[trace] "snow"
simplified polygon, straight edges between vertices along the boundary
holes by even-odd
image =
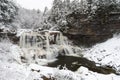
[[[94,46],[88,50],[83,52],[84,56],[85,57],[89,59],[90,60],[94,61],[99,64],[103,66],[110,66],[116,69],[116,71],[118,71],[119,73],[120,69],[120,62],[119,64],[120,60],[120,35],[114,35],[114,37],[110,39],[105,42],[98,44]]]
[[[20,57],[24,55],[19,46],[17,45],[12,44],[9,40],[2,40],[0,43],[0,80],[43,80],[42,76],[43,77],[44,76],[47,78],[54,78],[57,80],[108,80],[120,80],[120,75],[112,74],[106,74],[108,75],[102,74],[88,70],[86,67],[82,67],[82,66],[75,72],[73,72],[64,68],[61,70],[58,68],[52,68],[44,66],[41,65],[44,63],[48,64],[46,63],[49,62],[45,59],[41,59],[40,61],[42,62],[40,64],[30,63],[22,63],[20,59]],[[83,52],[84,56],[85,57],[102,65],[108,65],[113,67],[119,72],[120,65],[119,60],[120,62],[119,56],[120,58],[119,52],[120,54],[120,39],[119,35],[117,35],[107,41],[96,45],[86,51]],[[76,52],[79,51],[78,49]]]
[[[1,64],[0,69],[0,80],[25,80],[26,74],[25,75],[26,71],[23,67],[22,69],[22,66],[19,65],[19,67],[17,64],[13,64],[0,62],[0,66]]]
[[[79,71],[74,72],[67,70],[60,70],[57,68],[51,68],[43,66],[42,66],[35,64],[30,64],[29,66],[25,65],[20,65],[15,63],[9,64],[11,63],[1,63],[0,61],[0,65],[3,65],[1,66],[0,67],[0,80],[9,80],[7,79],[12,80],[33,80],[35,79],[39,80],[43,80],[42,77],[43,76],[47,77],[48,78],[53,77],[57,79],[58,80],[107,80],[105,79],[112,80],[119,80],[120,78],[120,76],[118,76],[114,74],[105,75],[96,73],[88,70],[88,69],[84,67],[81,67],[77,70]],[[33,69],[35,71],[30,71]]]
[[[33,30],[31,29],[18,29],[17,31],[17,35],[15,36],[19,37],[25,32],[31,32]]]
[[[2,40],[0,43],[0,61],[5,61],[3,62],[11,61],[8,59],[11,59],[12,55],[11,57],[10,51],[10,47],[13,45],[8,41],[10,40]]]
[[[14,45],[12,45],[10,49],[13,60],[14,58],[20,65],[21,63],[21,56],[23,56],[24,55],[22,51],[19,47],[20,46]]]
[[[97,73],[90,71],[86,68],[85,67],[81,67],[75,72],[78,73],[79,73],[82,79],[85,80],[119,80],[120,78],[120,76],[114,75],[116,74],[112,74],[106,75]]]

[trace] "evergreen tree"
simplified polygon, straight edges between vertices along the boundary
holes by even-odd
[[[57,22],[61,17],[62,11],[61,13],[62,7],[62,0],[54,0],[53,2],[53,6],[51,12],[51,18],[53,22],[57,23]]]
[[[64,0],[64,2],[63,2],[67,8],[70,8],[70,0]]]
[[[86,3],[88,3],[84,0],[82,0],[80,1],[80,5],[79,9],[80,7],[80,11],[82,14],[86,13],[86,9],[87,5]]]
[[[63,0],[65,1],[59,0],[54,0],[53,5],[51,12],[51,13],[50,17],[52,22],[53,22],[53,25],[54,25],[60,29],[58,30],[63,30],[63,28],[66,24],[66,15],[70,12],[68,11],[69,9],[70,0]],[[56,25],[57,25],[58,26],[56,26]],[[53,26],[53,27],[54,27],[55,26]]]
[[[90,15],[92,14],[92,10],[93,0],[87,0],[88,9],[87,14]]]
[[[18,9],[14,2],[13,2],[9,0],[0,0],[0,23],[6,24],[10,23],[14,20],[16,15],[17,15],[17,11]]]
[[[71,3],[71,10],[74,11],[78,9],[80,5],[79,0],[73,0]]]
[[[95,16],[98,20],[99,19],[101,25],[107,24],[109,21],[109,17],[110,13],[115,11],[117,8],[116,4],[117,5],[116,1],[117,2],[116,0],[98,0],[97,3],[97,8],[95,12]]]
[[[43,17],[44,16],[47,14],[48,8],[46,6],[43,13]]]
[[[12,26],[16,26],[18,28],[33,29],[35,29],[41,27],[41,23],[43,19],[42,16],[43,18],[42,12],[41,14],[40,10],[33,10],[35,9],[31,10],[26,9],[22,8],[19,8],[18,15],[17,14],[16,18],[12,24]]]

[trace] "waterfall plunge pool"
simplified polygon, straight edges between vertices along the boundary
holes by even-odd
[[[68,69],[72,71],[76,71],[79,67],[83,66],[88,68],[90,70],[94,72],[96,72],[104,74],[108,74],[112,73],[117,74],[115,70],[110,67],[105,66],[107,67],[103,66],[105,67],[100,66],[96,66],[96,63],[92,61],[89,61],[88,59],[81,57],[67,56],[58,56],[56,61],[52,62],[53,63],[48,63],[48,65],[46,66],[53,67],[58,67],[58,65],[60,69],[63,69],[64,66]]]

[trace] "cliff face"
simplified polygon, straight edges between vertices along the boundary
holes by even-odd
[[[15,44],[19,42],[19,37],[16,36],[17,33],[14,31],[7,30],[1,29],[0,30],[0,41],[5,39],[9,39],[12,43],[16,43]]]
[[[106,23],[108,24],[101,24],[99,20],[100,19],[88,20],[88,19],[86,14],[75,13],[71,13],[73,14],[69,14],[67,17],[67,20],[69,28],[67,31],[67,33],[64,33],[69,37],[67,38],[72,39],[75,44],[79,44],[78,43],[86,46],[90,46],[95,44],[99,42],[102,42],[113,36],[114,33],[119,32],[120,32],[120,13],[111,13],[109,16],[109,22]]]

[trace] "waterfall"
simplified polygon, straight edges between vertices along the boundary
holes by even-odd
[[[63,36],[61,32],[57,31],[49,31],[45,30],[45,31],[36,32],[32,31],[28,32],[24,32],[20,37],[20,46],[23,52],[24,52],[24,56],[31,62],[31,60],[29,59],[38,60],[38,58],[42,58],[53,59],[59,55],[59,54],[63,54],[59,52],[61,51],[60,50],[62,51],[63,49],[65,55],[66,54],[74,54],[75,52],[72,47],[70,41],[68,41],[67,37]],[[43,57],[40,56],[45,56]]]

